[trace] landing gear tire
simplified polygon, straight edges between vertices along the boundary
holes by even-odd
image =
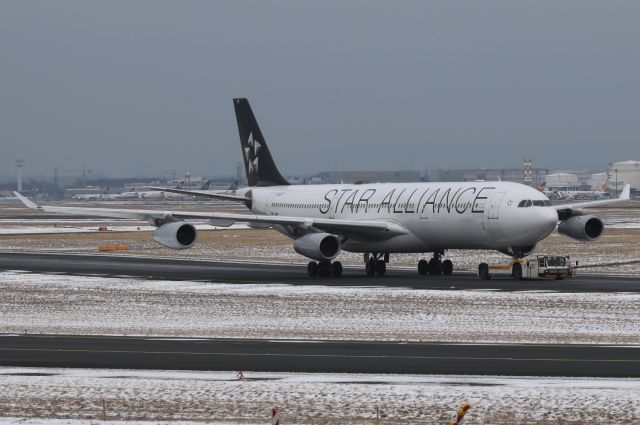
[[[418,271],[419,275],[427,275],[429,271],[429,264],[425,259],[421,259],[418,263]]]
[[[372,276],[376,275],[381,276],[385,275],[386,271],[386,265],[389,261],[389,253],[384,253],[368,252],[364,254],[365,267],[365,271],[368,276]]]
[[[512,267],[512,277],[517,280],[522,280],[522,267],[520,263],[514,263]]]
[[[482,263],[479,265],[478,272],[479,276],[483,279],[486,280],[490,279],[489,270],[488,264],[484,263]]]
[[[308,275],[311,277],[315,277],[318,273],[318,268],[319,270],[318,264],[314,261],[310,261],[308,264],[307,269]]]
[[[318,275],[319,277],[323,277],[325,278],[331,276],[332,267],[330,261],[324,260],[325,261],[320,261],[318,264]]]
[[[365,271],[368,277],[369,276],[373,276],[375,273],[376,266],[376,262],[374,259],[370,259],[366,264],[365,267]]]
[[[453,265],[451,261],[452,260],[444,260],[442,263],[442,273],[445,275],[451,275],[453,271]]]
[[[428,262],[429,268],[429,274],[432,275],[441,275],[443,270],[442,266],[443,266],[442,262],[438,259],[437,258],[433,258]]]
[[[335,277],[339,277],[342,275],[343,269],[342,263],[338,261],[334,261],[331,266],[332,270],[332,275]]]

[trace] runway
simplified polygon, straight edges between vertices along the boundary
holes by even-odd
[[[19,366],[142,369],[277,371],[283,372],[441,374],[595,377],[640,377],[640,347],[581,345],[504,345],[380,342],[200,339],[43,335],[28,336],[0,336],[0,366]]]
[[[571,280],[555,281],[518,281],[508,278],[493,279],[485,281],[468,272],[455,273],[451,276],[419,276],[415,270],[389,268],[385,277],[367,277],[361,267],[345,267],[343,276],[339,278],[312,278],[307,276],[305,265],[298,265],[234,262],[206,261],[109,255],[84,255],[25,253],[0,253],[0,269],[11,270],[23,270],[37,272],[49,272],[114,276],[124,275],[156,279],[179,280],[198,280],[234,283],[284,283],[296,285],[316,285],[406,287],[418,289],[488,289],[509,291],[528,290],[549,290],[565,292],[640,292],[640,278],[630,278],[602,276],[579,276]]]

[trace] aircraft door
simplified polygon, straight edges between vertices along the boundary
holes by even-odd
[[[499,219],[499,211],[505,192],[501,191],[496,191],[493,195],[490,202],[488,212],[488,219]]]
[[[277,214],[274,210],[276,209],[272,206],[274,205],[276,201],[275,200],[278,195],[280,194],[272,193],[268,198],[266,205],[266,210],[265,212],[271,215],[277,215]]]
[[[427,219],[431,218],[429,208],[428,210],[427,206],[422,206],[418,205],[418,206],[420,209],[420,219],[423,220],[427,220]]]
[[[338,190],[332,191],[332,193],[334,193],[327,198],[331,199],[329,211],[327,212],[328,218],[333,219],[335,218],[335,213],[337,209],[337,205],[336,205]]]

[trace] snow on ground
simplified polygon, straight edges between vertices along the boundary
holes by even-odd
[[[0,417],[0,425],[85,425],[113,425],[113,421],[106,420],[76,419],[56,419],[9,417]],[[139,421],[119,420],[118,423],[125,425],[154,425],[158,424],[158,421]],[[202,421],[173,421],[172,419],[171,424],[176,425],[187,425],[202,424]],[[206,424],[211,425],[227,425],[229,422],[216,422],[206,421]]]
[[[269,422],[272,407],[282,407],[281,422],[288,424],[447,424],[457,408],[465,402],[472,405],[464,424],[613,424],[640,423],[640,379],[517,378],[505,377],[339,374],[319,374],[244,372],[245,380],[237,381],[235,372],[182,372],[84,369],[0,368],[0,416],[0,422],[39,424],[46,423],[63,423],[80,424],[80,418],[94,423],[103,417],[103,401],[106,420],[165,421],[204,421],[218,423],[264,424]],[[38,418],[56,418],[77,420],[72,422],[48,422]],[[34,421],[18,422],[29,417]]]
[[[216,284],[207,282],[150,280],[126,277],[120,278],[3,272],[0,276],[0,333],[52,333],[224,337],[239,338],[446,341],[467,342],[640,344],[640,332],[636,318],[640,316],[640,294],[620,293],[569,293],[432,290],[427,291],[399,288],[341,287],[246,284]]]

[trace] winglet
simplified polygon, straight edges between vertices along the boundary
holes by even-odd
[[[15,190],[13,193],[26,207],[33,209],[37,209],[40,208],[36,204],[25,197]]]
[[[626,184],[623,189],[619,196],[619,199],[622,200],[629,200],[630,198],[630,184]]]

